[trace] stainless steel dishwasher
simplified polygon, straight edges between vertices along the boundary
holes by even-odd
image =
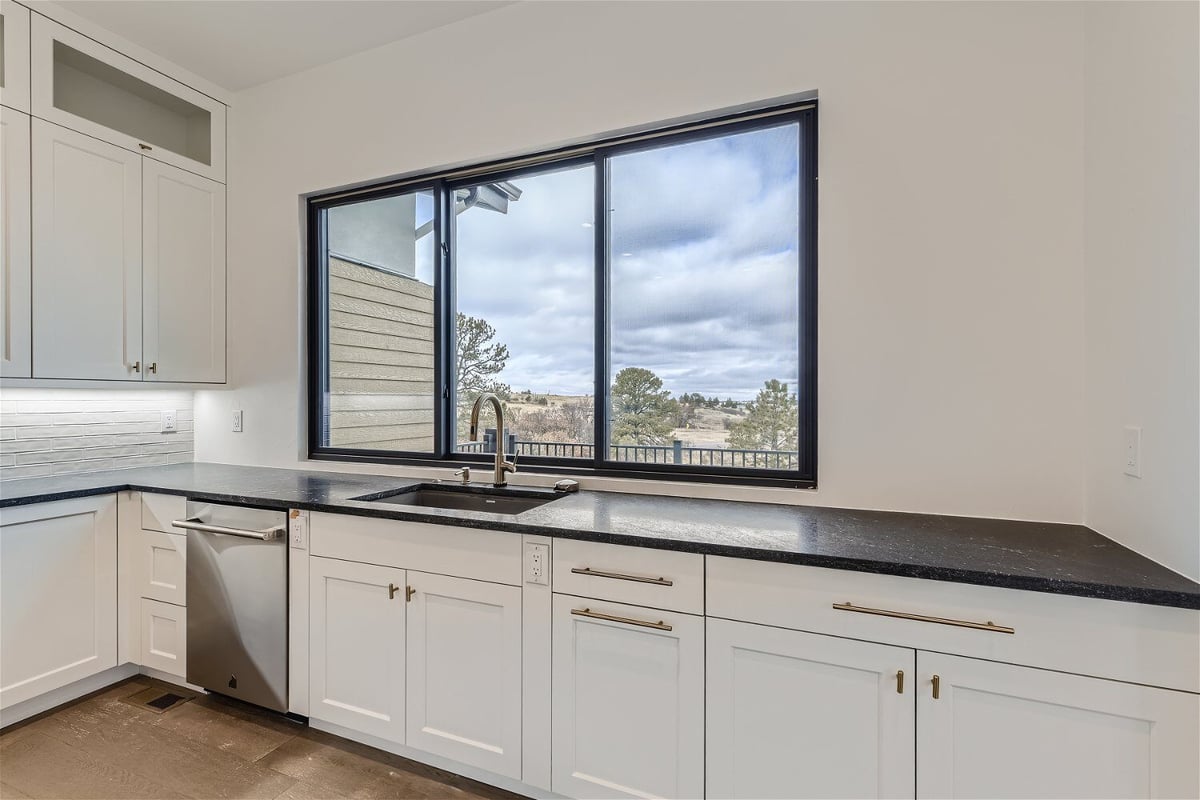
[[[187,681],[218,693],[281,712],[287,712],[288,645],[286,512],[214,504],[188,500],[185,519],[173,521],[175,527],[186,530]]]

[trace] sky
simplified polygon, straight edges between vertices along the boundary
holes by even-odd
[[[674,395],[689,392],[751,400],[767,379],[776,378],[795,386],[798,367],[798,128],[788,125],[621,155],[610,160],[610,329],[612,373],[630,365],[653,370]],[[578,395],[593,394],[594,282],[593,171],[590,165],[512,179],[523,192],[504,215],[474,207],[457,217],[456,261],[458,311],[488,320],[512,355],[499,378],[517,390]],[[429,237],[418,244],[418,279],[431,280]]]

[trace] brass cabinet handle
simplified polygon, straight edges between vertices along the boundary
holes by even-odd
[[[670,631],[673,629],[671,625],[664,622],[664,621],[652,622],[625,617],[611,615],[592,611],[588,608],[582,609],[572,609],[571,614],[573,615],[649,628],[665,631]]]
[[[140,360],[133,363],[132,368],[135,373],[140,373],[141,369],[141,365]]]
[[[904,670],[898,670],[896,674],[897,686],[897,693],[903,694],[904,690]]]
[[[394,599],[396,593],[400,588],[394,584],[389,583],[388,588],[388,594],[389,600]]]
[[[932,696],[934,700],[940,699],[940,675],[934,674],[931,679],[932,687]]]
[[[139,143],[139,148],[144,151],[151,151],[153,146],[144,143]]]
[[[411,602],[412,599],[416,592],[415,588],[410,585],[406,587],[406,602]]]
[[[1015,628],[998,625],[989,620],[985,623],[923,615],[866,607],[858,606],[848,603],[834,603],[832,606],[834,610],[845,611],[932,623],[1009,634],[1015,634]]]
[[[156,374],[157,370],[157,362],[152,362],[147,368],[148,372],[152,374]]]
[[[662,586],[673,586],[673,581],[662,577],[650,577],[595,570],[589,567],[571,568],[572,573],[581,575],[629,581]]]

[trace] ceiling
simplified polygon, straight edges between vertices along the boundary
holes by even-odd
[[[228,90],[236,91],[471,17],[510,4],[502,0],[264,0],[173,0],[164,3],[145,0],[61,0],[56,4]]]

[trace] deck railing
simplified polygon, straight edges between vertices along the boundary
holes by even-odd
[[[609,446],[609,460],[622,462],[787,470],[799,468],[798,452],[786,451],[688,446],[678,439],[668,445],[632,445],[618,444]],[[520,440],[510,433],[505,451],[522,456],[591,459],[595,456],[593,444]],[[464,453],[495,453],[495,435],[492,429],[485,433],[483,441],[459,443],[457,450]]]

